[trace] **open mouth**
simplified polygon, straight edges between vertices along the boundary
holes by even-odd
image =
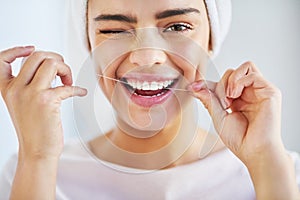
[[[174,88],[178,82],[178,78],[173,79],[157,80],[156,81],[144,80],[139,79],[139,80],[132,78],[122,78],[121,81],[123,82],[124,88],[129,92],[127,92],[130,96],[131,100],[135,103],[143,107],[150,107],[156,104],[160,104],[167,100],[169,96],[170,97],[172,93],[172,88]]]

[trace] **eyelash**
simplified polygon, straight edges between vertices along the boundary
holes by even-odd
[[[99,33],[104,34],[116,34],[125,33],[129,33],[129,31],[123,30],[99,30]]]
[[[190,25],[186,23],[177,23],[173,24],[164,29],[163,32],[181,32],[179,33],[185,32],[191,30],[193,30],[193,27]],[[111,34],[126,34],[124,33],[128,34],[133,32],[124,30],[119,29],[121,30],[115,29],[117,30],[99,30],[99,33],[102,34],[108,35]],[[185,29],[183,30],[174,30],[174,28],[180,28],[178,27],[183,28]]]
[[[174,24],[173,24],[168,27],[163,31],[166,32],[185,32],[191,30],[193,30],[193,27],[190,25],[186,23],[176,23]],[[179,28],[177,27],[184,28],[184,30],[167,30],[170,29]]]

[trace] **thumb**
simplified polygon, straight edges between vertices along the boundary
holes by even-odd
[[[53,89],[56,94],[60,99],[60,100],[64,100],[68,98],[78,96],[82,97],[86,95],[87,94],[87,90],[86,89],[75,86],[61,86]]]
[[[193,96],[200,100],[205,107],[208,111],[213,121],[215,129],[216,129],[219,134],[222,132],[224,124],[224,120],[227,115],[227,113],[223,108],[220,102],[220,101],[214,91],[217,85],[217,83],[209,81],[197,81],[187,88],[191,91]]]

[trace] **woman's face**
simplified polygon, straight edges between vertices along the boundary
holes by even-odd
[[[115,1],[89,0],[87,24],[90,47],[97,64],[96,72],[105,76],[120,80],[128,84],[119,83],[109,79],[99,79],[99,83],[106,97],[111,101],[119,116],[122,120],[131,126],[139,127],[143,129],[161,129],[173,118],[167,116],[176,116],[182,107],[184,96],[183,92],[176,93],[174,89],[183,87],[199,78],[198,70],[202,70],[199,64],[200,52],[209,52],[209,23],[205,3],[201,0],[162,0],[158,1],[138,0],[121,0]]]

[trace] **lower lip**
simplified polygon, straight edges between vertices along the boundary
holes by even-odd
[[[159,96],[153,96],[155,97],[147,96],[141,96],[134,93],[130,93],[130,92],[124,85],[123,87],[127,92],[127,93],[132,101],[136,104],[142,107],[144,107],[148,108],[153,106],[156,105],[164,103],[172,94],[172,91],[170,90],[166,91],[162,94]],[[174,85],[173,87],[175,87]]]

